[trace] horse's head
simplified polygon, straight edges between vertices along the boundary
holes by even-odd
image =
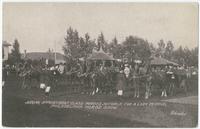
[[[147,68],[145,67],[140,67],[139,70],[139,74],[142,74],[143,75],[147,74]]]

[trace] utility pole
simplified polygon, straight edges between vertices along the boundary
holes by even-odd
[[[54,55],[55,65],[56,63],[56,40],[54,43],[54,48],[55,46],[54,51]]]

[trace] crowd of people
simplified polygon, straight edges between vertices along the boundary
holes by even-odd
[[[22,89],[30,88],[32,80],[36,80],[39,84],[39,88],[44,89],[45,94],[49,94],[52,88],[55,88],[59,86],[60,82],[65,81],[67,86],[71,86],[75,90],[80,91],[80,93],[87,93],[93,95],[100,93],[115,93],[119,96],[123,96],[126,91],[131,89],[133,91],[134,97],[139,98],[143,93],[146,100],[152,96],[154,89],[159,89],[158,92],[160,92],[161,97],[166,97],[169,95],[175,95],[175,88],[183,88],[185,93],[187,92],[188,86],[188,79],[190,79],[193,74],[197,74],[197,70],[192,72],[189,68],[185,68],[181,66],[166,66],[154,67],[149,64],[145,63],[132,63],[124,62],[107,65],[100,63],[98,65],[93,62],[82,62],[78,61],[72,65],[62,63],[55,65],[42,64],[40,63],[34,64],[26,61],[12,66],[7,65],[3,65],[3,87],[9,72],[10,71],[14,70],[19,77],[21,77],[22,83]]]

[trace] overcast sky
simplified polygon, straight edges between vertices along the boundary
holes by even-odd
[[[34,51],[46,51],[50,48],[55,48],[55,42],[57,52],[62,52],[62,46],[64,42],[64,37],[69,26],[78,30],[80,36],[82,36],[88,32],[92,39],[97,38],[101,31],[103,32],[106,39],[109,42],[116,36],[119,42],[123,41],[126,36],[132,35],[141,37],[155,44],[162,38],[166,43],[170,39],[174,44],[176,48],[180,45],[192,48],[198,46],[198,5],[194,3],[175,3],[169,4],[161,3],[163,4],[127,3],[3,3],[3,40],[13,43],[14,39],[17,38],[20,44],[21,52],[25,49],[29,52]]]

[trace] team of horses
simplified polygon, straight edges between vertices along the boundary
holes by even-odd
[[[103,69],[105,70],[100,70],[100,67],[95,68],[91,69],[91,66],[86,68],[86,70],[83,70],[83,65],[79,65],[78,70],[73,67],[68,70],[62,63],[62,66],[64,66],[64,71],[59,71],[59,68],[61,65],[51,67],[39,66],[41,65],[32,66],[30,63],[28,68],[18,68],[17,72],[20,77],[22,81],[22,89],[30,89],[32,85],[31,86],[32,81],[38,82],[38,86],[42,83],[53,88],[59,87],[63,84],[66,87],[70,87],[72,92],[79,92],[83,94],[87,94],[94,95],[98,93],[106,94],[111,93],[115,93],[115,88],[117,81],[117,75],[119,71],[118,67],[107,67]],[[147,99],[152,96],[154,90],[157,88],[159,93],[162,97],[166,97],[168,95],[175,95],[175,88],[182,88],[185,93],[187,92],[187,80],[191,77],[188,75],[180,75],[173,72],[168,72],[165,70],[152,71],[149,65],[145,65],[141,66],[135,65],[130,71],[129,75],[127,77],[127,89],[132,89],[135,97],[139,98],[142,92],[144,93],[144,97]]]

